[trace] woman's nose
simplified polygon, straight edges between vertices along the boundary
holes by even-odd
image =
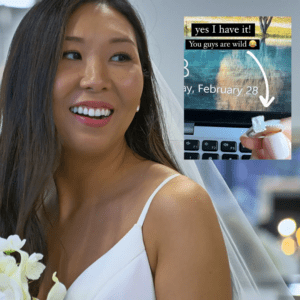
[[[109,89],[111,85],[111,83],[107,66],[102,62],[99,60],[95,58],[90,58],[86,63],[80,83],[81,88],[93,90],[95,92],[100,92],[100,91]]]

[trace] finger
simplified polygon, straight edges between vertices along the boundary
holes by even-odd
[[[291,142],[292,137],[291,136],[291,128],[292,124],[291,121],[291,117],[287,118],[285,118],[280,120],[280,122],[284,127],[283,133],[288,137]]]
[[[251,150],[258,149],[262,149],[263,147],[262,143],[262,139],[258,138],[251,138],[249,137],[245,134],[243,134],[240,138],[240,140],[243,146]]]
[[[267,154],[264,149],[258,149],[260,150],[255,149],[252,151],[251,158],[249,159],[253,160],[257,160],[270,159],[268,156],[268,152]]]
[[[252,160],[259,159],[267,159],[265,156],[265,152],[263,148],[262,139],[260,138],[252,138],[248,137],[245,133],[240,137],[240,140],[243,146],[251,150],[252,150],[251,157],[250,159]]]
[[[291,159],[291,144],[290,140],[286,137],[286,135],[281,132],[268,136],[263,139],[263,148],[270,158],[271,159]]]

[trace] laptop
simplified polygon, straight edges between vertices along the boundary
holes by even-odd
[[[291,29],[292,25],[291,9],[281,11],[286,15],[266,17],[255,16],[209,17],[184,17],[185,42],[184,57],[184,154],[185,159],[199,159],[246,160],[251,158],[251,151],[241,145],[239,137],[252,126],[252,118],[263,115],[266,120],[286,118],[291,116],[291,93],[292,71],[291,65],[292,55],[291,47],[292,43]]]

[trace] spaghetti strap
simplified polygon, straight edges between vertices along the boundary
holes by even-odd
[[[138,224],[142,227],[147,213],[151,203],[157,192],[168,182],[172,179],[180,175],[181,174],[174,174],[164,180],[155,190],[149,198],[146,203],[141,214],[137,223]]]

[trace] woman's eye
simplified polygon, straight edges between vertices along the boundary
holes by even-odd
[[[76,60],[81,59],[81,55],[77,52],[64,52],[63,54],[63,58],[66,58],[72,60]]]
[[[115,55],[110,59],[114,61],[121,62],[130,61],[131,59],[131,57],[129,55],[125,54],[117,54]]]

